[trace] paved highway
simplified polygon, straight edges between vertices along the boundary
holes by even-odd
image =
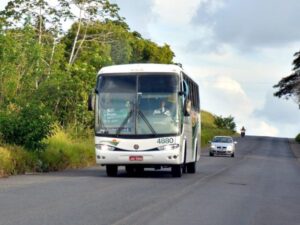
[[[289,147],[287,139],[260,137],[247,137],[243,139],[238,139],[236,158],[216,157],[209,157],[207,152],[204,152],[198,164],[196,175],[184,174],[182,178],[172,178],[168,171],[146,171],[141,177],[127,177],[125,173],[121,171],[119,176],[115,178],[106,177],[105,170],[99,167],[46,174],[16,176],[6,179],[0,179],[0,225],[103,225],[131,225],[135,224],[152,225],[184,225],[228,225],[260,224],[271,225],[300,225],[300,164],[293,155]]]

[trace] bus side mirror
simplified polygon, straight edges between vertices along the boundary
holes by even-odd
[[[187,99],[186,99],[184,103],[184,116],[190,116],[191,110],[191,101]]]
[[[94,111],[95,101],[95,95],[92,93],[90,93],[88,97],[88,111]]]

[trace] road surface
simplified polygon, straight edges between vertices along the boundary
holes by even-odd
[[[203,153],[198,165],[196,174],[184,174],[182,178],[172,178],[168,171],[146,171],[141,177],[128,177],[122,170],[117,178],[106,177],[105,170],[99,167],[46,174],[16,176],[5,179],[0,179],[0,225],[121,225],[141,224],[146,225],[219,225],[242,225],[246,224],[287,225],[300,225],[300,164],[295,158],[289,147],[287,139],[260,137],[248,137],[238,140],[236,158],[216,157],[209,157],[207,152]]]

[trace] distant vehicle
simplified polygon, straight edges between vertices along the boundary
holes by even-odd
[[[98,75],[94,94],[89,96],[89,110],[95,110],[95,140],[96,162],[106,167],[107,176],[117,176],[119,166],[124,166],[128,174],[141,172],[146,168],[153,168],[157,169],[169,167],[173,177],[180,177],[183,172],[196,173],[196,163],[200,157],[200,106],[198,85],[184,72],[182,68],[176,65],[150,64],[132,64],[105,67],[101,69]]]
[[[246,136],[245,135],[246,129],[243,127],[242,126],[241,132],[241,136],[242,138]]]
[[[235,142],[231,136],[215,136],[211,142],[210,143],[210,156],[218,155],[222,155],[234,157],[235,155],[235,145],[237,144],[236,140]]]

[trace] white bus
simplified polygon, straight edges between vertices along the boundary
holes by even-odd
[[[181,177],[183,172],[196,173],[196,163],[200,157],[200,109],[198,85],[177,65],[154,64],[132,64],[103,67],[98,73],[94,96],[89,97],[89,109],[95,111],[95,139],[96,163],[106,167],[107,176],[117,176],[119,166],[125,166],[127,173],[141,172],[146,168],[153,168],[158,169],[169,167],[173,177]]]

